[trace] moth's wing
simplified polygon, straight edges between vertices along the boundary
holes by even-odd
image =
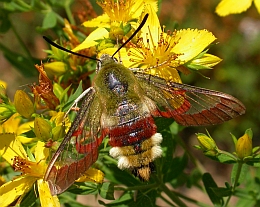
[[[160,116],[170,118],[170,117],[174,118],[176,122],[180,124],[185,126],[189,126],[212,125],[221,123],[227,121],[245,113],[245,106],[238,100],[232,96],[221,92],[206,89],[187,85],[173,82],[167,82],[163,79],[158,77],[147,74],[136,72],[135,75],[138,79],[147,97],[157,104],[157,110],[151,113],[155,116]]]
[[[49,183],[50,189],[53,195],[60,194],[73,184],[75,180],[79,178],[98,158],[98,147],[102,141],[105,135],[102,131],[100,124],[100,118],[102,113],[99,101],[94,88],[90,88],[84,99],[83,99],[81,107],[75,118],[75,119],[70,128],[64,139],[50,161],[44,178]]]

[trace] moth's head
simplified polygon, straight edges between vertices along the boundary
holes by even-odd
[[[109,64],[117,64],[118,62],[118,61],[115,57],[111,56],[108,54],[102,54],[98,61],[97,62],[96,72],[98,73],[102,67],[103,67]]]

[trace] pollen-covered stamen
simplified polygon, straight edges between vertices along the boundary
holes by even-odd
[[[23,158],[16,156],[13,159],[13,163],[12,167],[13,167],[15,171],[21,171],[23,175],[24,174],[29,174],[30,176],[37,177],[43,177],[44,173],[46,169],[41,163],[42,162],[33,162]]]
[[[178,42],[179,40],[175,38],[176,34],[176,32],[171,33],[169,30],[166,35],[164,31],[163,29],[163,31],[160,35],[159,40],[156,45],[155,45],[152,34],[149,31],[149,34],[146,34],[146,44],[143,39],[144,38],[139,38],[136,44],[137,45],[133,45],[133,48],[129,50],[128,54],[130,57],[130,61],[134,63],[139,65],[144,66],[148,69],[152,69],[156,68],[157,69],[157,73],[160,73],[160,69],[166,66],[175,67],[179,66],[182,63],[177,59],[180,54],[173,53],[172,50]]]
[[[115,21],[119,21],[128,22],[131,18],[132,14],[131,10],[135,2],[131,0],[124,1],[126,0],[116,0],[118,1],[110,0],[104,0],[102,1],[98,1],[97,3],[101,6],[104,11],[110,18],[112,22]]]

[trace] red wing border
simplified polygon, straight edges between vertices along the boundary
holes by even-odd
[[[50,161],[45,175],[44,180],[48,181],[50,189],[53,195],[59,194],[63,192],[70,186],[97,160],[98,156],[98,147],[104,137],[100,135],[101,130],[100,127],[101,108],[94,89],[92,87],[83,100],[81,107],[74,120],[68,132]]]
[[[237,99],[230,95],[220,92],[206,89],[173,82],[167,82],[163,79],[158,77],[147,74],[141,73],[135,73],[136,77],[140,80],[142,88],[144,89],[146,95],[157,104],[158,108],[157,112],[153,112],[153,116],[160,116],[170,118],[170,117],[174,118],[176,122],[182,125],[187,126],[201,126],[219,124],[234,118],[245,113],[245,106]]]

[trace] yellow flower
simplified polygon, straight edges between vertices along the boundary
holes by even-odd
[[[195,65],[202,68],[211,67],[221,61],[218,57],[207,54],[204,50],[216,39],[214,35],[206,30],[188,29],[179,30],[172,33],[168,32],[166,33],[160,29],[160,24],[156,13],[152,8],[147,6],[144,13],[150,13],[147,22],[141,30],[141,33],[136,44],[132,44],[132,48],[128,51],[129,61],[124,61],[124,65],[128,67],[138,67],[142,68],[151,74],[159,76],[167,80],[181,83],[181,80],[177,71],[178,70],[187,73],[189,65]]]
[[[135,20],[143,20],[140,17],[144,10],[145,6],[151,6],[157,13],[158,9],[157,2],[156,0],[142,0],[138,1],[132,0],[121,0],[117,1],[111,0],[105,0],[97,3],[101,6],[105,13],[102,15],[89,21],[84,22],[83,25],[86,27],[99,27],[91,33],[79,46],[73,49],[73,51],[77,51],[97,45],[99,42],[97,41],[105,38],[109,38],[116,39],[118,36],[120,41],[132,28],[136,29],[139,25]]]
[[[222,0],[218,5],[216,8],[216,13],[220,16],[227,16],[225,15],[240,13],[246,11],[251,5],[253,1],[255,5],[259,13],[260,13],[260,0]]]
[[[0,206],[7,206],[12,203],[18,198],[23,195],[24,195],[31,189],[35,182],[37,182],[38,188],[41,204],[41,206],[60,206],[57,196],[51,196],[51,194],[47,183],[43,179],[44,174],[47,167],[46,160],[49,155],[49,150],[44,147],[44,143],[39,141],[36,145],[34,155],[35,155],[35,159],[32,157],[27,155],[20,141],[16,138],[14,134],[1,134],[0,137],[1,140],[0,145],[0,154],[8,163],[12,165],[15,171],[20,171],[23,173],[21,175],[6,183],[0,187],[0,195],[1,199],[0,202]]]
[[[28,138],[24,136],[22,136],[23,133],[29,131],[34,126],[34,122],[32,121],[21,124],[21,121],[22,119],[20,115],[21,114],[15,113],[4,123],[0,125],[0,134],[5,133],[13,133],[15,134],[17,139],[24,144],[34,141],[36,141],[36,139],[34,138]]]

